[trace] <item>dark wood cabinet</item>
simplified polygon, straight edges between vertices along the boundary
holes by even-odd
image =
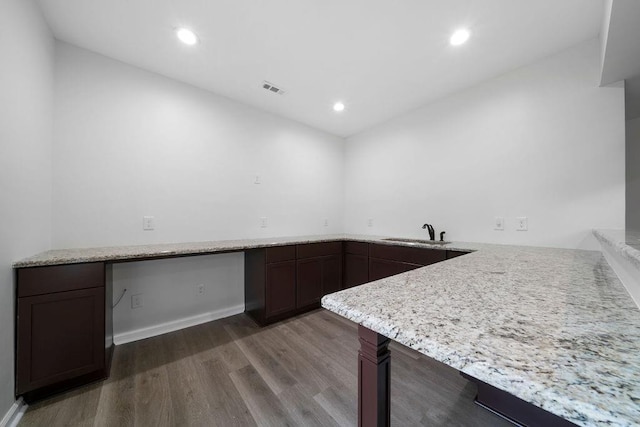
[[[371,243],[369,255],[372,258],[382,259],[417,265],[424,266],[443,261],[446,259],[446,250],[424,248],[375,244]]]
[[[344,288],[348,288],[360,285],[369,282],[369,244],[364,242],[358,242],[346,241],[344,244]]]
[[[296,308],[296,252],[295,245],[284,246],[256,249],[245,251],[245,311],[260,324],[266,324],[285,317]]]
[[[324,242],[318,243],[285,246],[245,251],[245,311],[260,324],[269,324],[320,306],[320,300],[323,295],[340,290],[342,286],[342,242]]]
[[[297,246],[297,272],[298,308],[301,308],[312,305],[319,306],[321,297],[329,293],[335,292],[342,289],[342,246],[341,242],[323,242]]]
[[[113,343],[111,321],[111,282],[106,280],[111,268],[103,263],[88,263],[84,264],[27,268],[17,270],[16,371],[16,395],[31,401],[71,387],[107,377]]]
[[[423,265],[399,262],[397,261],[373,258],[369,258],[369,275],[370,281],[378,280],[384,278],[422,267]]]
[[[343,289],[342,274],[342,254],[338,254],[330,256],[324,258],[322,266],[322,294],[323,296]]]
[[[322,295],[322,258],[310,258],[312,259],[297,260],[297,307],[304,307],[312,304],[316,304],[319,302]]]
[[[265,317],[267,318],[276,316],[296,309],[296,263],[293,261],[287,261],[269,264],[266,265],[266,296]]]
[[[446,251],[438,249],[422,248],[376,244],[371,243],[369,249],[369,280],[372,281],[380,279],[446,260]]]
[[[470,252],[451,250],[447,250],[446,253],[446,259],[451,259],[460,256],[468,254]]]

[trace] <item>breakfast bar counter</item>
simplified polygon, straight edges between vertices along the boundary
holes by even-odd
[[[631,426],[640,424],[640,311],[600,252],[576,250],[498,245],[474,245],[475,252],[453,259],[328,295],[322,299],[322,307],[360,324],[360,425],[385,425],[388,414],[389,357],[386,347],[389,338],[456,369],[470,377],[567,421],[580,426]]]

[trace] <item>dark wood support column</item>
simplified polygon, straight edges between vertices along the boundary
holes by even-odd
[[[388,349],[390,339],[360,325],[359,332],[360,349],[358,359],[358,426],[363,427],[390,427],[390,353]]]

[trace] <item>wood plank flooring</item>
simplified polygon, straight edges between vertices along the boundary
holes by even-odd
[[[30,406],[19,426],[355,426],[357,422],[357,355],[358,345],[356,325],[321,309],[262,329],[243,314],[160,336],[116,347],[109,380],[68,392]],[[405,347],[392,342],[392,426],[512,426],[508,422],[474,404],[475,386],[461,377],[458,372]]]

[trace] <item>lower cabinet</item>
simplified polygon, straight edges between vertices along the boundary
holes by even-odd
[[[370,281],[378,280],[384,278],[398,274],[418,268],[423,267],[424,265],[400,262],[398,261],[382,259],[370,258],[369,263],[369,277]]]
[[[294,260],[275,263],[266,264],[266,297],[265,318],[277,316],[295,310],[296,306],[296,263]]]
[[[446,260],[446,250],[423,248],[375,244],[371,243],[369,251],[369,280],[373,281],[408,271],[428,265]]]
[[[297,308],[301,308],[312,305],[318,306],[322,296],[342,289],[342,247],[341,242],[332,242],[304,245],[298,245],[297,276]],[[313,257],[304,258],[310,255]]]
[[[343,289],[342,272],[342,264],[343,266],[342,253],[325,257],[322,263],[322,296],[335,292]]]
[[[435,249],[350,241],[325,242],[273,247],[245,251],[245,311],[260,324],[269,324],[320,306],[320,300],[324,295],[408,271],[464,254],[460,252]]]
[[[298,260],[296,264],[297,270],[297,290],[296,299],[297,307],[303,307],[318,303],[322,295],[322,280],[323,260],[318,258]]]
[[[109,272],[103,262],[71,265],[27,268],[17,270],[16,367],[16,395],[32,401],[69,388],[107,377],[112,347],[111,308],[111,287],[107,283],[105,275]]]
[[[319,307],[321,296],[342,289],[342,242],[327,242],[249,250],[245,252],[245,311],[260,324],[268,324]]]
[[[369,243],[361,242],[346,241],[344,244],[344,287],[349,288],[369,282]]]

